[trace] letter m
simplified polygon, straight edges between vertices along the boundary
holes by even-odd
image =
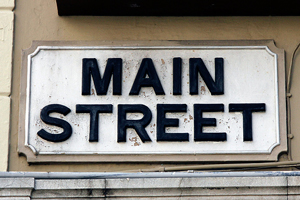
[[[122,59],[120,58],[110,58],[107,60],[107,64],[102,79],[101,77],[97,61],[95,58],[83,58],[82,63],[82,95],[91,95],[91,79],[94,79],[93,80],[97,95],[106,95],[107,93],[109,84],[112,76],[113,76],[113,95],[121,95],[122,89]]]

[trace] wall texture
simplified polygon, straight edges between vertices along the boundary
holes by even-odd
[[[21,176],[0,178],[0,191],[1,199],[10,200],[27,200],[34,199],[38,200],[47,199],[55,199],[59,200],[68,199],[132,199],[162,199],[166,200],[177,199],[208,199],[215,200],[220,199],[224,200],[253,199],[281,200],[292,199],[299,199],[300,195],[299,176],[286,173],[286,175],[271,175],[258,174],[262,177],[256,177],[255,173],[239,174],[237,177],[234,173],[230,176],[226,173],[215,174],[215,173],[180,173],[176,174],[172,173],[164,176],[157,174],[122,174],[109,174],[93,173],[93,177],[78,178],[74,173],[70,174],[64,173],[68,177],[52,173],[57,178],[53,178],[44,176],[41,178],[39,173],[33,174],[24,174]],[[73,176],[73,178],[66,178]],[[11,172],[10,175],[14,176]]]
[[[0,76],[0,133],[0,149],[1,153],[0,158],[0,171],[6,171],[8,164],[8,157],[9,135],[10,109],[11,80],[12,62],[12,52],[13,38],[14,14],[12,11],[14,7],[14,0],[2,0],[0,3],[0,67],[1,71]]]
[[[85,41],[120,40],[250,40],[273,39],[278,48],[285,50],[287,59],[286,66],[288,72],[291,57],[295,48],[300,41],[300,17],[183,17],[107,17],[95,16],[85,17],[81,16],[59,17],[57,11],[55,0],[17,0],[15,12],[15,36],[14,45],[12,93],[12,105],[10,133],[9,166],[9,171],[121,171],[131,169],[148,168],[157,167],[162,165],[167,166],[174,165],[165,163],[139,164],[117,164],[111,163],[101,164],[46,164],[28,165],[25,157],[18,155],[17,149],[19,105],[20,79],[21,60],[22,50],[30,47],[33,40],[81,40]],[[296,79],[300,74],[300,68],[296,66],[300,63],[298,54],[296,54],[292,80],[292,96],[291,100],[292,112],[292,133],[294,136],[291,146],[293,160],[300,161],[299,145],[300,141],[300,123],[298,123],[300,116],[300,107],[298,102],[300,99],[300,79]],[[1,98],[6,103],[1,103],[0,106],[5,106],[6,112],[3,119],[8,119],[9,115],[9,86],[2,89],[1,85]],[[8,121],[7,124],[1,125],[0,131],[7,134],[0,141],[4,141],[7,146]],[[7,80],[6,84],[10,83],[10,66],[7,72],[7,78],[1,78],[0,80]],[[287,156],[283,154],[279,160],[287,160]],[[12,20],[12,11],[2,11],[10,15]],[[5,120],[0,120],[0,123],[5,123]],[[1,22],[0,24],[0,37],[1,35]]]

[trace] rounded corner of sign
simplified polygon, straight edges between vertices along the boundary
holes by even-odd
[[[27,160],[28,164],[30,162],[35,162],[36,158],[37,160],[37,155],[38,153],[34,147],[30,145],[21,145],[23,146],[19,146],[18,151],[19,156],[25,156]]]
[[[34,156],[34,158],[37,154],[38,156],[38,152],[32,145],[28,144],[24,144],[26,145],[19,146],[18,153],[22,155],[25,155],[27,157]]]
[[[280,146],[280,143],[279,142],[275,142],[275,143],[271,145],[267,151],[271,154],[276,147]]]
[[[285,54],[284,53],[284,49],[281,49],[277,47],[275,41],[273,40],[268,40],[266,44],[266,49],[268,52],[269,53],[274,56],[277,55],[277,56]]]
[[[27,147],[31,149],[31,150],[36,156],[38,154],[37,150],[31,145],[30,144],[25,146],[27,146]]]
[[[280,155],[281,154],[287,152],[287,146],[279,143],[276,143],[269,148],[270,156],[272,158],[274,159],[272,160],[278,160],[278,158]]]
[[[27,56],[29,55],[34,55],[32,54],[36,55],[37,54],[39,50],[37,52],[37,48],[38,50],[41,43],[40,41],[32,41],[31,46],[29,48],[25,49],[22,50],[23,55]],[[32,57],[34,56],[30,56]]]
[[[41,50],[41,47],[43,46],[37,46],[32,53],[28,54],[28,60],[32,59],[32,58],[38,54]]]

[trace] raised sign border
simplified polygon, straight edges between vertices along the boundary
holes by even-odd
[[[285,71],[284,50],[276,47],[273,40],[245,40],[223,41],[199,41],[195,40],[191,41],[186,41],[33,41],[32,46],[28,49],[24,50],[22,54],[22,63],[20,87],[20,104],[19,129],[18,152],[26,156],[28,162],[113,162],[188,162],[217,161],[221,162],[230,161],[277,161],[279,153],[287,151],[287,145],[286,104]],[[228,46],[233,47],[264,47],[268,49],[277,56],[278,93],[279,130],[280,144],[273,148],[270,153],[259,153],[237,154],[233,153],[219,154],[150,154],[130,155],[96,154],[51,154],[47,155],[43,154],[37,154],[27,143],[25,126],[26,124],[26,104],[27,86],[28,60],[33,53],[37,53],[38,46],[48,46],[55,47],[56,49],[62,46],[77,47],[104,47],[108,48],[115,47],[131,47],[135,48],[150,47],[163,47],[168,46],[175,47],[189,47],[193,46],[220,47]]]

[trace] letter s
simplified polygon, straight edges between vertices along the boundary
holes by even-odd
[[[53,142],[62,142],[68,139],[72,134],[72,129],[71,125],[67,122],[61,119],[50,117],[49,114],[54,112],[62,114],[65,116],[71,112],[71,111],[68,107],[58,104],[52,104],[45,106],[42,110],[40,116],[42,121],[47,124],[52,125],[54,125],[64,129],[62,133],[58,134],[53,134],[48,132],[43,129],[39,130],[37,134],[42,138],[48,141]]]

